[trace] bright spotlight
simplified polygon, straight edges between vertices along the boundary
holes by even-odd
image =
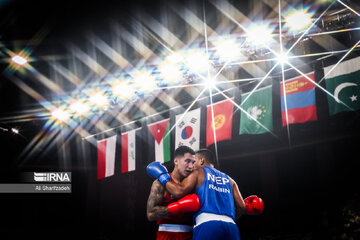
[[[221,40],[217,42],[214,43],[216,47],[215,47],[218,54],[220,58],[221,59],[225,61],[230,61],[236,59],[239,55],[241,53],[240,48],[236,42],[235,40],[229,39],[224,39],[226,40]]]
[[[204,54],[200,52],[192,52],[194,53],[190,53],[186,59],[186,65],[188,66],[191,71],[198,73],[203,73],[207,71],[210,65],[210,62],[207,56]]]
[[[283,64],[287,63],[288,59],[288,58],[287,54],[283,53],[278,55],[277,54],[276,60],[277,60],[279,64],[283,65]]]
[[[216,84],[216,80],[213,78],[206,78],[205,80],[204,78],[204,83],[207,88],[211,89],[215,88]]]
[[[15,134],[19,134],[19,130],[16,128],[11,128],[12,133]]]
[[[249,31],[247,34],[247,40],[252,43],[256,45],[265,44],[271,41],[272,39],[272,32],[265,26],[256,26],[249,30]]]
[[[96,93],[92,95],[91,95],[89,99],[90,101],[98,107],[103,107],[109,104],[109,102],[107,98],[101,93]]]
[[[114,95],[118,96],[125,99],[129,99],[135,95],[135,92],[133,88],[129,83],[123,81],[119,83],[115,85],[114,84],[113,91]]]
[[[85,104],[79,100],[77,101],[76,101],[70,105],[70,109],[77,114],[81,116],[82,115],[83,115],[90,111],[90,108]]]
[[[63,122],[68,120],[70,119],[70,115],[67,112],[60,108],[56,108],[58,109],[54,109],[51,113],[52,117],[53,117],[59,121]]]
[[[141,72],[143,73],[139,73],[134,79],[135,85],[141,91],[148,92],[148,93],[152,91],[157,88],[157,83],[155,78],[150,73],[146,72]]]
[[[310,26],[312,23],[310,14],[307,13],[301,10],[300,11],[296,11],[290,14],[285,18],[287,23],[292,30],[296,31],[304,29]]]
[[[159,67],[160,74],[163,80],[168,83],[173,84],[179,82],[182,78],[182,74],[180,70],[177,66],[172,63],[168,63],[166,62],[162,64]]]
[[[175,64],[184,62],[184,58],[178,53],[174,53],[170,54],[170,55],[166,57],[165,61],[171,63]]]
[[[19,55],[16,55],[12,57],[11,60],[15,63],[19,65],[23,65],[27,63],[28,62],[27,59]]]

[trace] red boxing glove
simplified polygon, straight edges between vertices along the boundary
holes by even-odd
[[[168,205],[168,209],[171,215],[179,215],[180,213],[193,212],[198,211],[200,208],[200,201],[197,195],[195,194],[189,194],[191,195],[186,195],[186,196],[180,199],[176,202],[172,203]]]
[[[246,210],[245,214],[254,215],[258,215],[262,214],[262,213],[264,209],[264,205],[262,199],[257,197],[256,195],[251,195],[253,196],[250,196],[245,199],[244,200],[246,206]]]

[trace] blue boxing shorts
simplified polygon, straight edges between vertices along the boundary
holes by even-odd
[[[196,240],[220,240],[218,239],[225,240],[240,240],[240,233],[238,228],[236,224],[234,223],[227,222],[221,221],[210,221],[202,223],[194,228],[193,233],[193,239]]]

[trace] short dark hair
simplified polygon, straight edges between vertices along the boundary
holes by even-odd
[[[208,164],[209,163],[215,165],[216,163],[215,164],[215,159],[214,154],[208,149],[205,148],[201,149],[197,151],[196,150],[196,154],[200,155],[200,157],[204,158]]]
[[[195,155],[195,151],[189,147],[184,145],[179,147],[175,150],[174,157],[174,158],[179,157],[181,157],[185,155],[187,153],[191,153],[189,154]]]

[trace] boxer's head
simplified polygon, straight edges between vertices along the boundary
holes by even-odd
[[[204,148],[205,149],[201,149],[197,151],[196,150],[195,157],[195,162],[194,167],[197,168],[204,166],[212,165],[213,167],[215,164],[215,158],[212,152],[208,149]]]
[[[175,166],[174,170],[178,171],[179,175],[183,178],[187,177],[193,170],[194,168],[194,164],[195,160],[194,157],[195,153],[190,147],[184,146],[179,146],[175,151],[174,158],[174,162]]]

